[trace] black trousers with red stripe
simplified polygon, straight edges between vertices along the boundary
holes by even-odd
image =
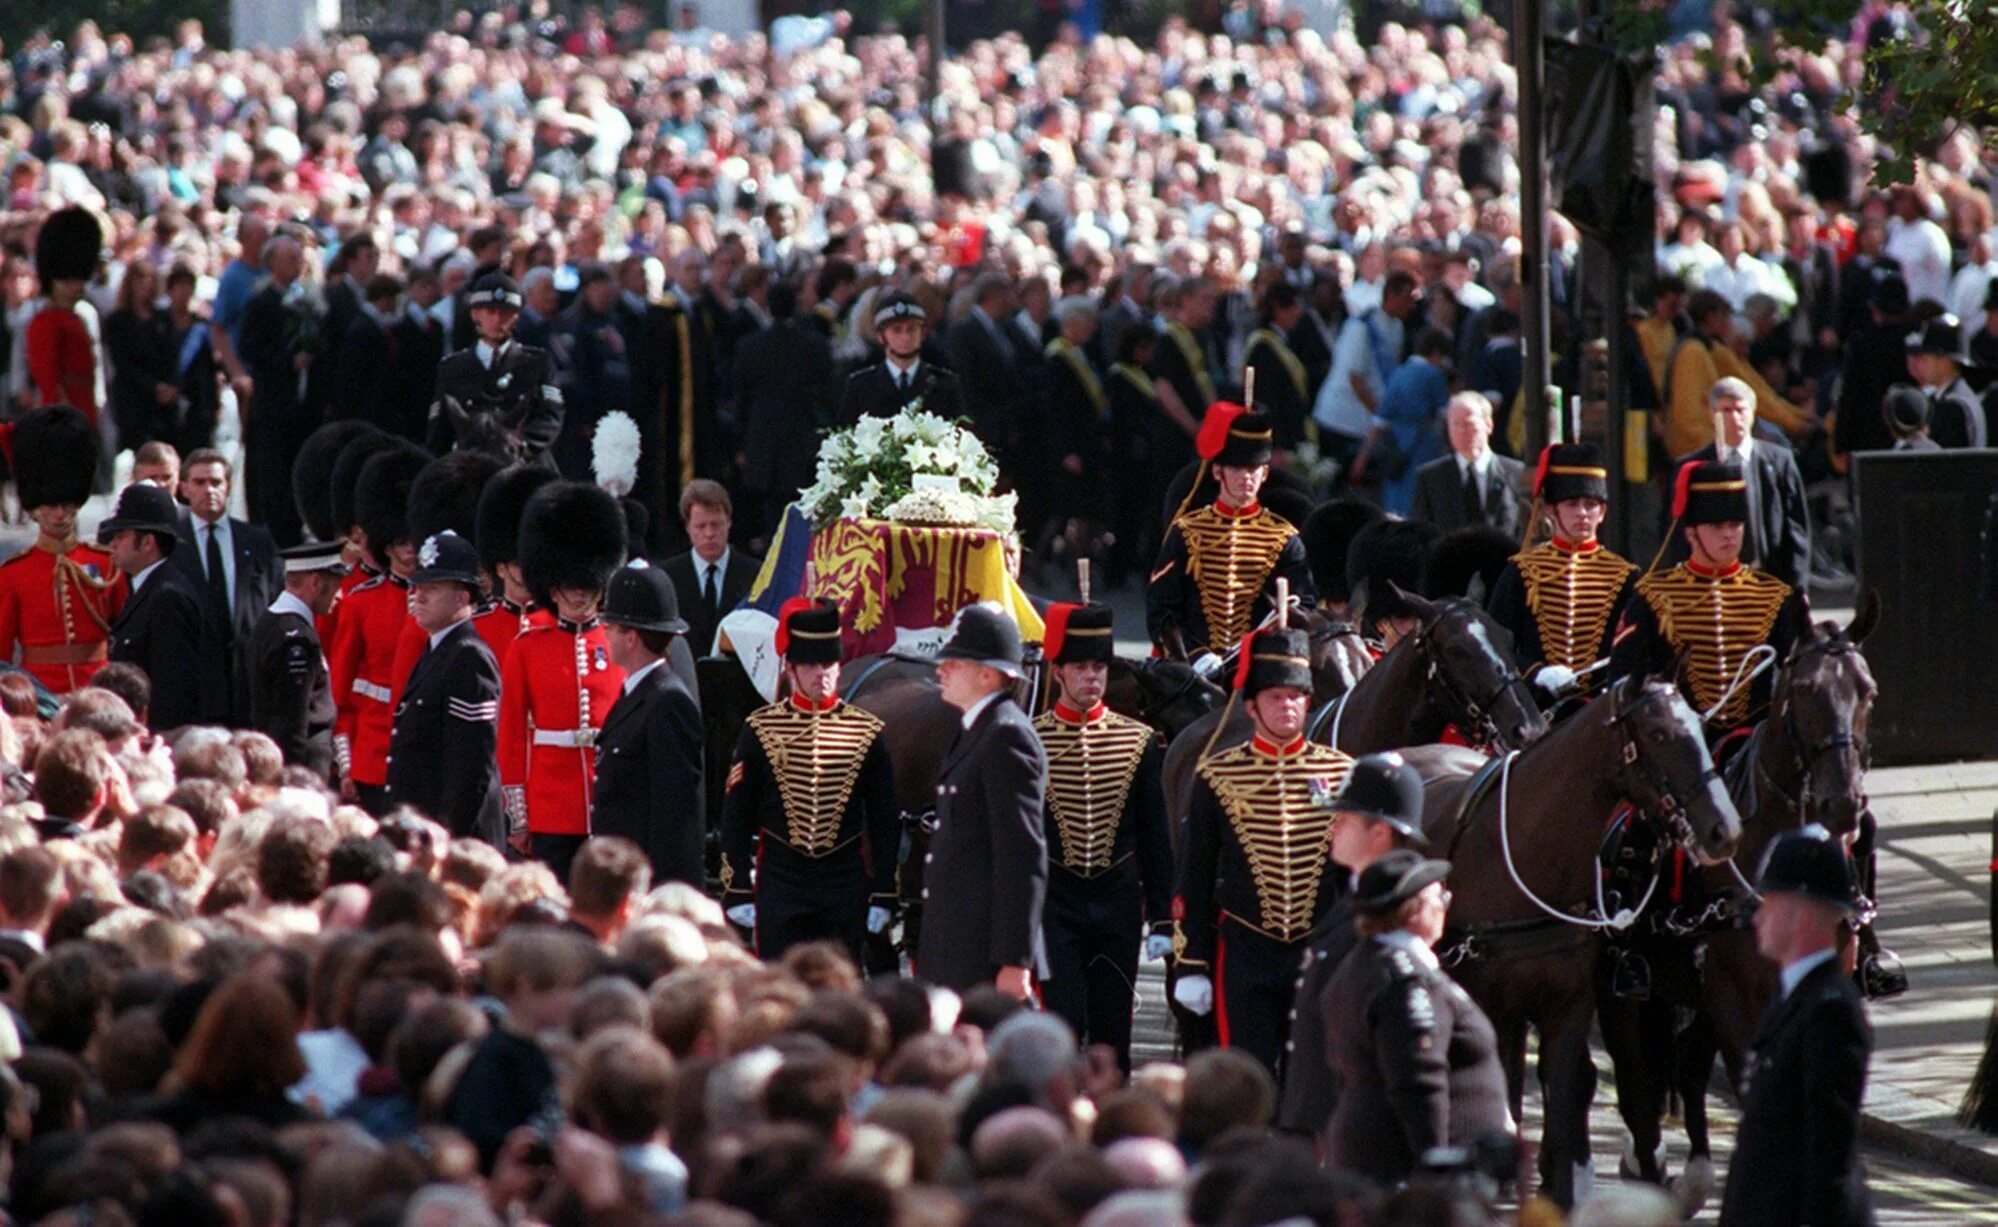
[[[1142,893],[1134,859],[1092,878],[1081,878],[1056,865],[1050,865],[1042,925],[1051,976],[1042,988],[1043,1007],[1067,1021],[1083,1044],[1107,1044],[1115,1050],[1122,1065],[1128,1069],[1137,973],[1143,923]]]
[[[868,907],[869,879],[858,839],[821,858],[807,857],[770,838],[760,840],[757,871],[755,948],[760,959],[775,961],[794,945],[825,939],[843,944],[858,964],[864,957],[866,912]]]
[[[1214,969],[1216,1025],[1221,1046],[1241,1050],[1255,1057],[1280,1079],[1289,1030],[1289,1016],[1300,966],[1307,944],[1302,935],[1295,941],[1280,941],[1229,918],[1224,918],[1218,934]]]

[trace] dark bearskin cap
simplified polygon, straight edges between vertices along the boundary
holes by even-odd
[[[408,445],[405,441],[379,431],[358,435],[341,448],[331,470],[328,503],[330,533],[327,540],[344,538],[359,519],[357,512],[357,486],[362,470],[370,460],[381,454]]]
[[[1482,604],[1510,559],[1518,550],[1517,542],[1508,534],[1483,525],[1459,529],[1445,535],[1431,546],[1424,564],[1422,594],[1433,599],[1469,597]]]
[[[330,541],[345,535],[335,529],[332,493],[336,463],[346,446],[357,438],[381,432],[371,423],[349,419],[325,424],[313,432],[302,446],[292,469],[294,500],[301,519],[314,540]]]
[[[53,213],[43,221],[37,236],[35,255],[37,272],[45,291],[53,281],[68,279],[89,280],[96,275],[104,240],[103,228],[97,216],[80,206],[73,206]]]
[[[82,412],[66,405],[29,410],[13,426],[12,458],[21,505],[25,509],[55,505],[83,505],[90,496],[99,456],[99,434]]]
[[[1343,497],[1325,502],[1312,511],[1300,529],[1319,600],[1345,602],[1352,598],[1347,576],[1347,558],[1354,537],[1365,528],[1385,518],[1386,513],[1376,504],[1354,497]]]
[[[518,466],[500,473],[487,483],[477,505],[474,540],[483,566],[496,577],[499,563],[517,563],[520,557],[520,524],[528,501],[536,491],[556,478],[554,471],[532,466]]]
[[[1347,580],[1353,599],[1364,601],[1360,622],[1367,628],[1388,617],[1412,616],[1414,611],[1393,595],[1393,586],[1417,595],[1421,590],[1425,559],[1430,546],[1442,535],[1439,529],[1425,521],[1385,519],[1360,531],[1352,540],[1347,559]]]
[[[1268,510],[1301,532],[1316,503],[1307,483],[1288,471],[1272,469],[1260,493],[1259,500]]]
[[[425,450],[405,441],[399,441],[395,447],[369,459],[361,470],[355,493],[355,521],[364,532],[368,551],[380,568],[388,569],[388,547],[398,541],[413,541],[408,515],[411,487],[431,458]]]
[[[537,603],[553,608],[552,592],[567,587],[601,591],[625,559],[627,543],[626,518],[615,497],[591,483],[565,480],[544,485],[528,500],[519,528],[519,561],[526,584]]]
[[[484,486],[504,467],[499,457],[476,450],[457,450],[431,461],[417,477],[410,491],[408,517],[411,539],[420,542],[447,529],[467,541],[476,543],[477,513]]]

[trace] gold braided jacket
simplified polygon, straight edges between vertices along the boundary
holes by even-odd
[[[769,761],[778,787],[786,820],[785,843],[795,851],[815,859],[832,853],[863,834],[858,823],[852,831],[842,831],[848,804],[868,751],[884,726],[873,713],[843,702],[824,710],[806,711],[788,700],[764,706],[747,719]]]
[[[1263,592],[1285,547],[1297,534],[1295,528],[1260,505],[1247,514],[1228,512],[1217,501],[1183,514],[1175,522],[1186,547],[1188,578],[1196,585],[1207,633],[1204,645],[1188,645],[1190,650],[1226,651],[1250,629],[1253,604]]]
[[[1097,877],[1133,853],[1117,858],[1115,851],[1131,785],[1140,763],[1155,734],[1148,725],[1112,712],[1075,719],[1057,706],[1033,722],[1047,759],[1046,802],[1059,845],[1057,865],[1083,878]]]
[[[1258,915],[1245,915],[1240,908],[1226,909],[1234,918],[1279,941],[1292,941],[1304,936],[1315,922],[1320,889],[1329,865],[1332,810],[1326,804],[1344,782],[1354,760],[1333,748],[1309,742],[1294,752],[1273,754],[1252,740],[1209,757],[1196,769],[1218,800],[1250,873]]]
[[[1707,574],[1690,562],[1646,576],[1638,582],[1637,593],[1653,611],[1661,633],[1674,650],[1686,655],[1684,682],[1697,709],[1702,712],[1714,706],[1732,683],[1746,653],[1769,640],[1776,619],[1792,589],[1781,580],[1740,564],[1720,574]],[[1717,727],[1732,727],[1746,718],[1750,702],[1749,689],[1744,686],[1732,696],[1711,722]]]
[[[1545,663],[1578,671],[1595,663],[1619,593],[1635,568],[1627,559],[1597,545],[1582,549],[1551,540],[1512,556],[1511,561],[1520,574],[1528,606],[1534,617]]]

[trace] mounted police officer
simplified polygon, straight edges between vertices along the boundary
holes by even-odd
[[[1275,1072],[1287,1038],[1289,1012],[1308,935],[1331,903],[1335,870],[1330,859],[1331,800],[1345,781],[1353,759],[1334,749],[1308,741],[1303,732],[1312,684],[1308,637],[1302,630],[1272,626],[1243,641],[1235,682],[1255,727],[1250,740],[1207,757],[1197,765],[1184,824],[1174,905],[1176,963],[1181,974],[1173,989],[1174,1000],[1197,1016],[1214,1012],[1220,1044],[1243,1049]]]
[[[251,687],[251,726],[266,733],[276,742],[287,764],[304,767],[329,781],[333,781],[333,729],[335,714],[329,671],[315,623],[331,609],[349,572],[340,541],[313,541],[278,551],[285,567],[284,588],[257,623],[248,646]]]
[[[966,413],[964,394],[956,374],[923,358],[927,314],[916,298],[900,290],[885,295],[874,310],[874,325],[885,352],[883,362],[857,370],[846,381],[838,414],[838,424],[847,427],[868,416],[893,417],[920,399],[923,411],[951,420]]]
[[[1292,524],[1260,505],[1259,496],[1269,474],[1273,429],[1270,417],[1225,401],[1211,405],[1195,442],[1205,469],[1211,471],[1219,488],[1209,503],[1181,511],[1168,527],[1147,588],[1147,632],[1155,645],[1170,653],[1175,637],[1204,675],[1219,668],[1219,658],[1272,609],[1275,579],[1287,579],[1292,593],[1309,606],[1315,593],[1303,544]],[[1196,479],[1187,502],[1195,501],[1205,484],[1205,470]]]
[[[512,330],[524,301],[511,276],[495,271],[480,275],[465,297],[478,335],[473,346],[448,355],[439,365],[427,440],[430,450],[439,455],[460,446],[499,452],[504,458],[553,468],[549,452],[561,429],[565,408],[556,380],[554,360],[548,351],[513,340]]]
[[[738,740],[721,812],[723,902],[732,921],[754,930],[758,955],[771,960],[798,943],[824,939],[842,940],[859,961],[866,933],[886,931],[895,894],[900,815],[881,719],[838,698],[842,627],[837,605],[795,597],[781,608],[775,646],[784,660],[790,695],[751,714]]]
[[[1172,851],[1161,777],[1163,752],[1158,735],[1145,724],[1111,712],[1102,702],[1114,649],[1112,609],[1102,604],[1055,604],[1047,610],[1043,653],[1052,670],[1058,694],[1052,708],[1033,723],[1047,761],[1046,818],[1050,869],[1043,924],[1051,972],[1042,1003],[1069,1023],[1082,1043],[1108,1044],[1127,1068],[1141,933],[1148,958],[1162,958],[1169,950]]]

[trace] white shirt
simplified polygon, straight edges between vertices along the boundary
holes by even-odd
[[[222,560],[224,591],[233,595],[235,591],[235,561],[233,547],[233,529],[225,515],[212,523],[205,522],[198,516],[192,516],[194,542],[204,577],[207,577],[209,535],[215,535]]]
[[[490,369],[499,355],[506,347],[506,342],[496,349],[483,340],[477,340],[474,347],[475,353],[482,366]]]
[[[1352,388],[1352,376],[1359,375],[1378,403],[1385,386],[1387,372],[1380,371],[1370,328],[1379,331],[1385,346],[1399,352],[1402,339],[1402,323],[1383,313],[1375,312],[1370,315],[1349,317],[1335,339],[1333,369],[1321,386],[1313,410],[1313,418],[1323,427],[1353,438],[1365,438],[1372,428],[1373,413]]]
[[[981,713],[1003,693],[1003,689],[989,694],[979,700],[970,708],[965,711],[962,717],[962,725],[968,731]]]
[[[1998,258],[1982,264],[1967,264],[1954,275],[1950,286],[1948,308],[1968,327],[1975,327],[1985,314],[1984,303],[1988,287],[1994,277],[1998,277]]]
[[[307,604],[293,592],[286,590],[281,592],[269,607],[271,613],[292,613],[316,625],[316,616]]]
[[[1826,948],[1787,963],[1779,972],[1780,988],[1779,1000],[1787,998],[1808,974],[1821,964],[1833,958],[1836,953],[1835,948]]]
[[[429,649],[433,650],[437,648],[443,639],[449,635],[465,622],[469,621],[469,618],[462,618],[429,635]]]
[[[164,559],[147,567],[131,577],[130,590],[133,595],[137,594],[144,584],[150,577],[163,564]]]
[[[898,387],[905,388],[912,387],[921,365],[921,359],[917,358],[904,370],[898,366],[891,355],[885,361],[890,378],[896,382]]]
[[[1907,283],[1911,302],[1931,301],[1939,305],[1947,304],[1952,253],[1947,235],[1939,225],[1925,217],[1905,223],[1896,218],[1889,222],[1889,233],[1884,246],[1885,253],[1899,261],[1902,274]]]
[[[1731,448],[1716,440],[1716,451],[1719,462],[1725,464],[1735,464],[1746,470],[1750,464],[1754,440],[1752,435],[1744,438],[1739,446]]]
[[[1466,457],[1460,453],[1453,453],[1457,463],[1460,484],[1468,474],[1475,473],[1482,481],[1488,474],[1491,467],[1492,451],[1486,450],[1474,460]]]
[[[663,658],[659,658],[628,674],[624,680],[622,692],[627,695],[631,693],[640,680],[664,663]]]

